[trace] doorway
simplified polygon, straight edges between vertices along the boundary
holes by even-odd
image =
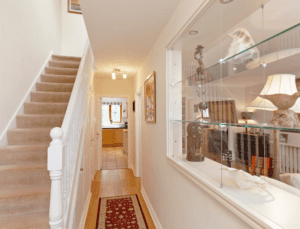
[[[128,103],[128,99],[126,98],[106,97],[102,97],[102,103],[101,107],[102,113],[102,170],[124,169],[128,167]]]

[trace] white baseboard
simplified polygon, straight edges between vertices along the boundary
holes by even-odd
[[[45,69],[48,65],[49,60],[50,60],[53,53],[53,51],[51,51],[49,55],[45,61],[43,65],[35,78],[32,83],[18,107],[12,116],[10,120],[2,133],[1,132],[0,139],[0,147],[8,144],[7,137],[7,132],[9,129],[16,128],[16,116],[22,114],[24,114],[24,103],[26,102],[30,102],[30,92],[32,92],[36,91],[36,82],[40,82],[40,75],[44,73]]]
[[[91,198],[92,194],[92,192],[90,191],[87,197],[83,211],[80,222],[79,227],[79,229],[84,229],[87,216],[88,211]]]
[[[141,192],[142,194],[149,211],[152,218],[154,222],[156,228],[159,229],[163,229],[163,227],[162,227],[160,222],[154,210],[146,193],[143,187],[141,188]]]

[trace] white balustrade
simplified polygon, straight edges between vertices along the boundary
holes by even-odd
[[[89,92],[89,87],[93,82],[92,78],[93,76],[92,64],[94,60],[89,42],[87,42],[72,92],[62,126],[61,128],[56,127],[51,130],[52,141],[48,150],[48,169],[50,173],[51,185],[49,220],[50,228],[53,229],[73,228],[74,216],[74,195],[76,200],[77,187],[82,156],[84,149],[84,140],[86,124],[86,118],[88,115],[89,97],[94,95]]]

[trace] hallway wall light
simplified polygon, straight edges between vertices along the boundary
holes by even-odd
[[[125,74],[123,74],[123,78],[126,79],[127,77],[127,75]]]
[[[112,79],[115,80],[116,78],[116,73],[114,71],[112,74]]]

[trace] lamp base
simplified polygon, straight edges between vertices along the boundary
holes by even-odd
[[[278,126],[278,125],[284,127],[300,127],[300,124],[297,113],[291,110],[285,110],[279,109],[276,111],[275,118],[270,121],[271,124]]]

